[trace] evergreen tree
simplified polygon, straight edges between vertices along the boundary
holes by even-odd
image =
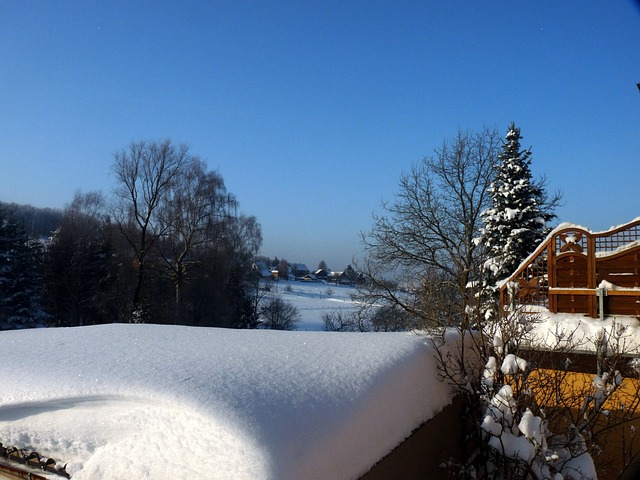
[[[0,330],[4,330],[45,326],[48,316],[43,310],[40,304],[42,289],[41,254],[41,246],[37,241],[29,239],[22,226],[8,213],[4,209],[0,209]]]
[[[549,230],[546,225],[556,217],[554,210],[560,199],[560,194],[556,193],[551,199],[547,197],[544,178],[537,182],[533,180],[530,167],[531,161],[531,149],[521,150],[520,141],[522,137],[518,128],[511,122],[499,158],[496,175],[489,189],[492,205],[482,213],[483,222],[482,241],[487,250],[488,258],[485,267],[488,279],[487,288],[495,293],[496,283],[508,277],[545,237]]]
[[[55,233],[47,250],[45,279],[49,310],[54,316],[56,326],[73,326],[113,322],[117,319],[117,314],[108,299],[111,295],[115,276],[112,271],[112,263],[113,247],[111,241],[111,224],[86,214],[67,209],[61,226]]]

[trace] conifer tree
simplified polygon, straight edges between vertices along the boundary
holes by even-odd
[[[43,310],[40,304],[42,289],[42,273],[40,267],[41,248],[37,241],[29,239],[24,230],[10,214],[0,208],[0,330],[27,328],[44,326],[48,316]]]
[[[483,222],[482,241],[487,249],[488,259],[485,265],[486,273],[488,278],[487,287],[495,293],[495,284],[508,277],[548,234],[547,223],[556,217],[554,210],[560,199],[561,194],[557,193],[549,200],[545,187],[545,178],[534,182],[530,168],[531,160],[531,149],[521,150],[520,141],[522,137],[519,128],[512,122],[508,129],[499,158],[496,175],[489,189],[492,205],[482,213]]]
[[[46,267],[45,278],[45,287],[48,310],[55,318],[55,326],[74,326],[90,324],[107,323],[118,319],[114,307],[108,299],[112,296],[115,279],[113,259],[115,252],[112,242],[112,227],[107,217],[103,214],[104,201],[100,193],[93,192],[86,194],[77,193],[71,204],[65,209],[61,225],[53,235],[46,251],[45,260]]]

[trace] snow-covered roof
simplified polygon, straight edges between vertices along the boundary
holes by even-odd
[[[255,269],[261,276],[266,278],[271,276],[272,275],[271,271],[267,266],[267,265],[262,262],[257,262],[253,265]]]
[[[434,356],[428,337],[410,333],[285,332],[184,327],[177,326],[112,324],[99,326],[0,332],[0,363],[3,369],[0,391],[0,442],[32,449],[63,460],[74,479],[152,479],[177,478],[289,480],[306,479],[356,479],[430,417],[451,401],[448,387],[438,381]]]

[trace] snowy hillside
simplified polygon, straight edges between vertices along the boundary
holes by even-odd
[[[407,333],[356,333],[245,331],[171,326],[114,324],[101,326],[0,332],[0,363],[4,366],[0,388],[0,442],[29,448],[70,463],[67,469],[75,479],[169,479],[194,477],[212,479],[356,479],[418,427],[451,401],[446,386],[436,381],[436,367],[428,337]]]

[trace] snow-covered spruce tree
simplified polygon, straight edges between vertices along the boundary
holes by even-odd
[[[561,195],[557,193],[548,198],[545,187],[545,179],[534,181],[530,167],[531,161],[531,150],[521,150],[520,141],[522,137],[519,128],[512,122],[508,129],[499,159],[495,177],[489,189],[491,200],[491,206],[482,212],[483,226],[481,239],[482,243],[487,249],[487,260],[485,264],[486,285],[485,294],[495,298],[497,283],[508,277],[545,237],[549,231],[547,224],[556,217],[554,211],[560,200]]]
[[[45,326],[48,316],[43,310],[40,303],[43,277],[40,267],[41,249],[39,242],[30,239],[12,215],[3,209],[0,209],[0,330],[27,328]]]

